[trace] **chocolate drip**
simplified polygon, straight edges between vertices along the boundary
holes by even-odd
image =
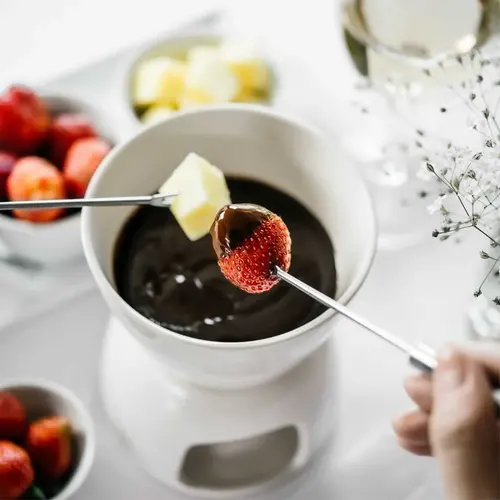
[[[245,242],[266,218],[271,216],[272,212],[261,206],[247,203],[248,204],[233,204],[223,207],[217,214],[210,231],[212,238],[213,247],[218,258],[224,255],[228,255],[231,251],[240,246]]]

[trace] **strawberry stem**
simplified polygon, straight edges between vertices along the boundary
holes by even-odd
[[[47,498],[45,494],[41,488],[34,484],[33,483],[24,494],[22,497],[26,500],[47,500]]]

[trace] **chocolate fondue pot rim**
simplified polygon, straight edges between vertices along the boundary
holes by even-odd
[[[85,257],[99,287],[103,287],[120,301],[122,306],[140,323],[144,324],[145,328],[153,328],[158,336],[173,336],[178,340],[203,347],[211,347],[221,349],[235,350],[266,347],[275,344],[291,341],[296,337],[324,323],[337,313],[330,309],[304,325],[275,336],[257,340],[234,342],[225,342],[206,340],[187,336],[168,329],[152,321],[137,311],[123,299],[104,273],[92,247],[90,226],[91,222],[90,218],[92,207],[83,207],[82,212],[81,234]],[[152,129],[161,127],[165,121],[178,120],[190,115],[204,114],[218,112],[259,114],[299,129],[320,139],[327,143],[325,134],[309,124],[280,111],[264,106],[256,104],[243,104],[230,103],[226,104],[208,105],[198,108],[181,110],[159,123],[154,123],[145,127],[131,138],[116,146],[106,157],[92,178],[87,193],[92,193],[94,186],[98,184],[108,164],[112,163],[125,147],[138,140]],[[372,205],[372,198],[365,183],[357,172],[352,174],[358,178],[358,189],[360,194],[370,201],[370,213],[363,214],[369,219],[364,218],[372,234],[365,233],[365,258],[359,265],[356,273],[345,293],[338,299],[341,304],[347,304],[352,300],[367,278],[375,256],[377,240],[377,228],[375,215]]]

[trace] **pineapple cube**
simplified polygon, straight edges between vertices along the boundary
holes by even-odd
[[[149,106],[159,103],[164,104],[176,103],[183,90],[186,69],[184,64],[180,62],[167,57],[158,57],[142,62],[137,69],[132,94],[133,101],[135,105],[140,107]]]
[[[174,107],[168,106],[163,105],[161,106],[152,106],[141,116],[141,120],[144,124],[148,124],[148,125],[159,122],[166,118],[171,116],[175,111]]]
[[[189,89],[185,91],[185,92],[180,102],[180,108],[185,109],[197,107],[205,104],[209,104],[214,102],[213,98],[208,94],[202,90],[194,89]]]
[[[266,92],[269,90],[270,82],[270,72],[267,64],[252,44],[246,43],[226,42],[220,46],[220,56],[230,67],[240,82],[241,87],[250,90],[258,90]]]
[[[234,97],[234,102],[243,103],[262,104],[266,103],[269,99],[269,94],[264,91],[244,88]]]
[[[179,102],[184,90],[187,68],[185,64],[178,61],[174,61],[170,68],[161,76],[159,84],[159,94],[155,103],[162,105],[177,106]]]
[[[209,233],[212,224],[218,211],[224,206],[231,203],[230,195],[223,172],[203,158],[194,153],[190,153],[174,171],[167,181],[159,189],[159,193],[171,193],[176,192],[180,193],[175,199],[170,208],[174,216],[188,238],[192,241],[198,240]]]
[[[195,58],[188,66],[185,83],[185,88],[184,95],[182,99],[182,105],[191,104],[198,102],[201,104],[227,102],[231,101],[238,93],[240,89],[239,83],[229,66],[218,57],[213,56]]]
[[[202,60],[208,58],[214,58],[218,53],[218,48],[213,46],[199,45],[200,46],[195,46],[191,48],[188,52],[187,57],[187,64],[189,65],[194,62],[198,60]]]

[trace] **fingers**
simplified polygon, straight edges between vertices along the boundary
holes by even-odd
[[[398,443],[400,447],[413,454],[419,456],[431,456],[432,452],[431,448],[429,444],[424,444],[414,443],[410,441],[406,441],[404,440],[398,439]]]
[[[479,364],[492,376],[500,379],[500,344],[496,342],[475,342],[471,341],[450,345],[449,348],[465,355]],[[405,381],[405,390],[413,401],[425,412],[430,413],[432,406],[432,379],[428,375],[416,374],[408,377]]]
[[[433,401],[432,414],[429,420],[429,434],[432,450],[439,463],[446,489],[447,497],[456,500],[474,500],[480,498],[495,498],[500,490],[498,447],[496,432],[496,424],[493,410],[491,391],[483,368],[475,361],[454,350],[450,350],[441,356],[433,376]]]
[[[454,345],[450,347],[456,351],[465,355],[473,359],[492,375],[500,379],[500,344],[497,342],[479,342],[469,341]]]
[[[431,412],[432,402],[432,382],[430,376],[419,374],[409,376],[406,378],[404,383],[405,389],[411,399],[419,406],[421,410],[427,413]]]
[[[401,415],[393,421],[393,428],[399,439],[417,444],[425,445],[429,445],[429,437],[428,430],[429,416],[425,413],[419,410],[415,410]]]
[[[393,428],[398,438],[399,445],[404,449],[416,455],[423,456],[428,456],[432,454],[429,438],[428,426],[429,422],[429,415],[432,404],[432,386],[431,377],[420,374],[407,377],[405,381],[405,389],[409,396],[419,407],[419,409],[408,413],[402,414],[393,421]]]
[[[422,456],[425,455],[431,455],[431,451],[428,432],[429,415],[419,410],[414,411],[403,414],[393,420],[393,428],[398,438],[398,441],[401,447],[414,454]]]
[[[401,414],[394,419],[392,425],[400,446],[408,451],[418,455],[432,455],[432,450],[430,445],[429,432],[429,416],[420,410],[414,410],[414,411]],[[500,425],[497,421],[496,428],[496,434],[498,442],[500,443]]]

